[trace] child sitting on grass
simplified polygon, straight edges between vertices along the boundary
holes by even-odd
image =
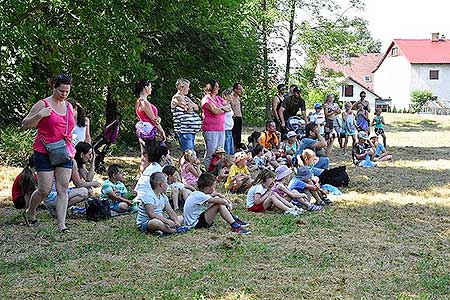
[[[242,228],[250,224],[241,220],[231,214],[232,206],[231,202],[226,199],[223,195],[215,192],[216,181],[216,177],[209,173],[202,173],[197,181],[198,191],[193,192],[187,199],[184,207],[185,225],[198,229],[201,228],[208,228],[212,226],[215,218],[218,213],[231,227],[232,232],[243,234],[251,234],[251,231]]]
[[[182,182],[189,185],[194,186],[197,184],[197,181],[201,173],[200,165],[200,161],[197,159],[196,152],[193,150],[188,149],[190,150],[186,150],[180,160],[181,172]]]
[[[275,183],[271,190],[276,193],[298,207],[303,207],[310,211],[318,211],[322,210],[322,206],[316,205],[310,203],[306,194],[298,192],[297,190],[290,190],[287,186],[290,176],[293,172],[291,169],[284,165],[278,167],[275,171]]]
[[[372,146],[370,143],[369,138],[366,132],[360,131],[358,134],[358,142],[354,145],[352,153],[354,165],[370,168],[368,167],[375,167],[376,163],[374,161],[375,156],[375,152],[372,148]]]
[[[315,152],[309,149],[305,149],[302,153],[301,159],[305,167],[310,171],[311,177],[309,178],[305,178],[303,181],[308,184],[315,185],[317,188],[317,190],[312,190],[311,193],[320,205],[329,205],[333,203],[327,198],[327,191],[320,187],[320,182],[319,177],[315,176],[313,171],[313,167],[317,162],[319,158],[316,156]]]
[[[168,197],[172,207],[176,212],[180,211],[180,207],[182,209],[187,198],[191,193],[191,191],[195,191],[195,188],[189,185],[186,185],[180,182],[178,175],[177,170],[174,166],[165,166],[162,171],[167,177],[168,186],[166,194]]]
[[[247,167],[247,162],[248,158],[247,154],[243,152],[235,153],[234,159],[234,163],[231,167],[225,185],[225,189],[226,189],[234,193],[245,193],[251,185],[250,173]]]
[[[370,141],[373,147],[372,148],[375,153],[373,160],[376,161],[389,161],[393,162],[393,156],[387,152],[383,144],[379,143],[377,134],[370,137]]]
[[[152,189],[151,191],[147,193],[139,194],[137,199],[139,200],[138,213],[136,220],[138,229],[146,233],[156,233],[161,236],[165,234],[180,233],[187,231],[189,228],[185,226],[180,226],[183,222],[183,216],[177,216],[175,212],[170,205],[167,196],[165,195],[168,186],[166,174],[159,172],[155,172],[150,177],[150,185]],[[168,213],[169,219],[164,216],[164,211]]]
[[[225,156],[226,152],[223,147],[218,147],[220,148],[217,148],[211,159],[210,164],[207,171],[217,176],[219,175],[219,171],[223,168],[223,160]]]
[[[101,189],[101,194],[100,196],[101,200],[109,200],[110,204],[111,210],[117,213],[130,212],[137,211],[133,205],[132,201],[127,198],[129,194],[126,187],[123,183],[123,172],[122,167],[116,164],[112,164],[107,170],[108,174],[108,179],[103,182]]]
[[[301,210],[282,197],[276,193],[274,193],[270,190],[274,184],[274,179],[275,175],[272,171],[267,169],[262,169],[256,178],[253,186],[249,190],[247,194],[246,206],[249,211],[256,212],[263,212],[269,210],[273,207],[280,209],[286,215],[298,216],[301,212]]]

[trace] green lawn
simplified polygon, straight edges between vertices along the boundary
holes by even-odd
[[[294,218],[274,213],[256,214],[244,211],[244,197],[233,197],[238,215],[251,222],[252,236],[240,236],[230,233],[228,227],[218,218],[213,228],[170,237],[160,238],[139,233],[134,226],[135,216],[124,216],[103,222],[95,223],[76,218],[68,218],[69,233],[57,233],[55,221],[44,211],[39,212],[40,225],[34,228],[23,227],[19,212],[13,209],[8,198],[0,201],[0,299],[450,299],[450,157],[450,117],[386,114],[389,150],[395,155],[395,163],[383,163],[377,168],[367,170],[351,166],[336,148],[331,158],[333,166],[347,164],[352,183],[343,196],[334,198],[335,206],[319,213],[310,213]],[[2,166],[0,170],[0,195],[8,195],[11,181],[18,170]],[[123,157],[120,161],[128,166],[129,173],[136,169],[136,159]]]

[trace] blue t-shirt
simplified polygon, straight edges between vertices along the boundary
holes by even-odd
[[[375,149],[375,156],[377,157],[381,156],[381,154],[385,151],[385,147],[382,145],[384,144],[378,143],[377,147]]]
[[[306,183],[299,179],[295,177],[293,177],[290,181],[288,185],[288,188],[291,190],[296,190],[300,192],[302,192],[306,187]]]

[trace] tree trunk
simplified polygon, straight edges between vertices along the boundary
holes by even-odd
[[[267,13],[267,0],[261,0],[261,4],[263,12],[265,13],[263,19],[262,25],[263,33],[263,87],[264,95],[266,100],[265,103],[266,117],[270,118],[271,114],[271,101],[269,93],[270,93],[269,86],[269,70],[268,47],[268,29],[266,17]]]
[[[292,0],[288,2],[291,4],[290,9],[289,29],[288,36],[288,42],[286,46],[287,52],[286,64],[285,75],[285,84],[288,88],[289,83],[290,73],[290,65],[292,52],[293,44],[293,39],[295,28],[294,29],[295,23],[295,16],[297,0]]]

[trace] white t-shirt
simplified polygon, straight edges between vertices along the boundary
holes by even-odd
[[[314,123],[320,126],[320,134],[323,135],[324,133],[325,116],[323,112],[322,111],[318,113],[314,113],[310,116],[309,121],[312,123]]]
[[[153,190],[150,190],[150,192],[146,194],[140,196],[140,201],[138,207],[138,212],[136,221],[137,225],[139,225],[149,220],[150,220],[145,208],[145,205],[151,205],[155,207],[154,209],[154,213],[158,215],[163,216],[163,212],[168,201],[167,195],[163,194],[162,193],[158,199],[157,197]]]
[[[72,142],[75,147],[79,142],[85,142],[86,138],[86,127],[79,127],[79,126],[75,124],[75,125],[72,132]]]
[[[135,187],[135,191],[136,191],[138,195],[137,195],[136,199],[140,199],[140,195],[146,195],[152,192],[151,186],[150,183],[150,176],[154,173],[158,172],[162,172],[162,168],[157,162],[153,162],[145,169],[143,173],[140,177]]]
[[[203,213],[207,208],[206,203],[212,196],[201,191],[195,191],[189,195],[185,202],[183,214],[184,216],[184,221],[185,225],[193,227],[198,223],[198,219],[201,213]]]
[[[253,206],[255,201],[255,195],[257,194],[264,195],[267,191],[267,189],[263,187],[262,183],[257,185],[253,186],[248,190],[246,203],[246,207],[249,208]]]
[[[233,110],[230,111],[225,113],[225,117],[224,130],[232,130],[232,129],[234,125],[233,114],[234,116]]]

